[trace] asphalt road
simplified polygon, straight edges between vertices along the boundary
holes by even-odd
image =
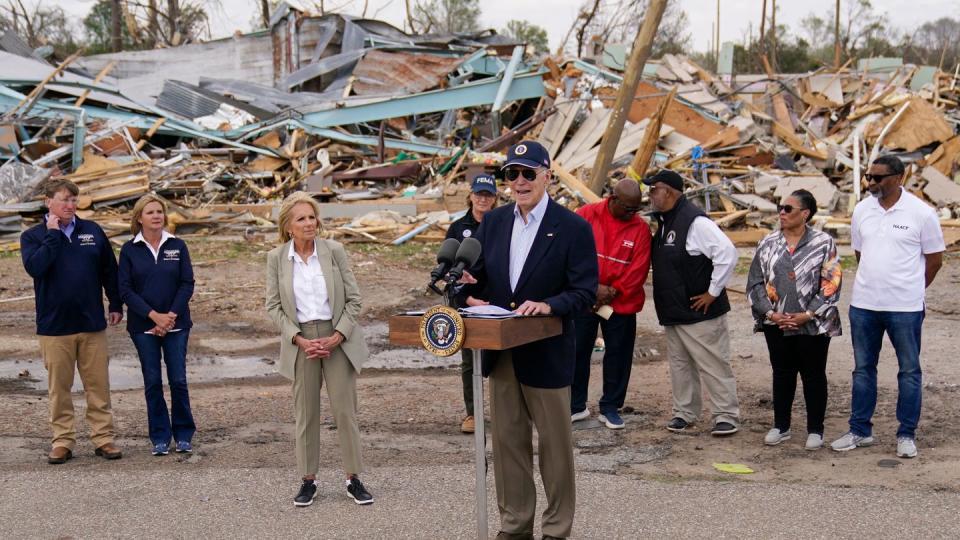
[[[188,464],[168,470],[117,470],[106,463],[76,468],[78,459],[66,465],[24,472],[0,471],[0,534],[5,538],[276,538],[475,539],[472,467],[467,466],[379,468],[363,476],[376,501],[362,508],[346,496],[343,479],[330,472],[320,474],[320,494],[311,508],[294,508],[291,500],[299,486],[292,470],[271,468],[215,470],[195,468]],[[956,538],[960,535],[960,494],[953,492],[927,492],[746,482],[733,479],[723,482],[639,480],[635,477],[579,472],[578,477],[578,503],[573,537],[590,539],[701,538]],[[488,484],[490,537],[497,533],[498,522],[491,475]]]

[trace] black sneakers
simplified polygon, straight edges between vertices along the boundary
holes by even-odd
[[[667,429],[673,432],[681,432],[685,430],[690,424],[682,418],[678,417],[674,417],[667,425]]]
[[[718,422],[710,433],[714,436],[725,436],[733,434],[738,431],[738,427],[728,422]]]
[[[356,504],[362,505],[371,504],[374,502],[373,497],[367,490],[357,476],[353,476],[347,483],[347,490],[348,496],[354,500]]]
[[[304,480],[300,489],[294,500],[294,505],[298,507],[304,507],[312,505],[313,502],[317,494],[317,486],[315,480]]]

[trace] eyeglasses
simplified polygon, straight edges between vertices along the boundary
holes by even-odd
[[[78,203],[78,198],[76,197],[72,197],[65,199],[58,198],[53,196],[52,200],[65,204],[70,205],[77,205]]]
[[[778,214],[779,213],[791,214],[795,210],[799,210],[801,209],[788,204],[784,205],[777,205]]]
[[[897,175],[895,173],[879,174],[875,174],[865,173],[864,178],[869,182],[881,182],[884,178]]]
[[[613,202],[621,209],[628,214],[634,214],[638,213],[641,209],[640,207],[633,207],[624,205],[617,197],[611,197],[612,202]]]
[[[528,181],[532,181],[536,179],[538,171],[530,168],[514,168],[505,170],[505,178],[509,181],[516,181],[522,173],[523,178]]]

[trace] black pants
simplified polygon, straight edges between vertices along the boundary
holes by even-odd
[[[473,388],[472,375],[473,377],[473,350],[465,348],[461,350],[461,374],[463,391],[463,395],[466,413],[469,417],[474,415]]]
[[[826,366],[830,337],[823,335],[812,336],[808,335],[784,336],[783,331],[775,326],[764,325],[763,329],[769,352],[773,375],[774,427],[782,432],[789,431],[791,424],[791,411],[795,394],[798,373],[802,381],[804,397],[807,409],[807,433],[823,434],[828,391],[827,387]]]
[[[571,388],[571,412],[579,412],[586,408],[587,393],[590,374],[590,361],[599,326],[602,331],[605,343],[605,349],[603,361],[603,392],[599,404],[600,413],[616,411],[623,407],[631,372],[636,332],[636,314],[622,315],[614,313],[607,321],[592,313],[575,317],[576,343],[576,363],[573,384]]]

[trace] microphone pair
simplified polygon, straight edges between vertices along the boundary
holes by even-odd
[[[480,242],[473,238],[465,238],[462,243],[450,237],[442,243],[437,255],[437,265],[431,272],[431,286],[441,279],[453,284],[462,277],[464,270],[474,265],[480,256],[482,248]]]

